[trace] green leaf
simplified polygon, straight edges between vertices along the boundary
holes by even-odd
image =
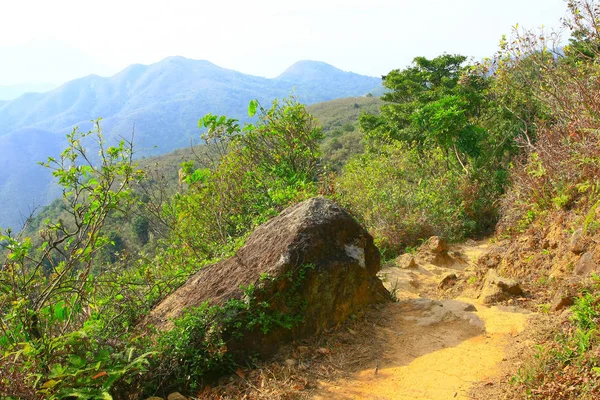
[[[254,117],[256,113],[258,105],[258,101],[254,99],[252,100],[251,100],[248,106],[248,114],[250,117]]]

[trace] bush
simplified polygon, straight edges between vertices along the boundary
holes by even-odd
[[[561,51],[553,50],[549,37],[528,32],[515,32],[515,38],[510,45],[506,44],[500,56],[499,76],[520,76],[519,86],[544,110],[535,120],[527,122],[525,129],[536,133],[535,137],[524,136],[521,144],[527,151],[511,171],[511,189],[502,201],[502,219],[498,229],[502,232],[521,232],[540,216],[554,209],[576,209],[585,215],[597,203],[600,192],[597,181],[600,171],[600,100],[597,95],[600,90],[600,46],[600,39],[597,34],[599,17],[597,6],[590,1],[582,0],[568,3],[572,14],[566,23],[573,33],[572,42]]]
[[[402,251],[405,247],[417,244],[419,240],[434,235],[441,235],[452,240],[458,240],[476,233],[484,228],[483,224],[493,224],[493,216],[486,219],[485,212],[490,212],[491,204],[480,206],[480,183],[445,167],[445,155],[440,149],[422,153],[401,144],[393,144],[380,148],[380,154],[368,153],[354,159],[347,164],[336,184],[337,199],[355,215],[373,234],[379,247],[386,252],[393,254]]]
[[[200,121],[200,125],[209,128],[204,135],[207,145],[217,148],[211,152],[218,157],[203,168],[195,168],[193,163],[185,163],[182,170],[185,181],[189,184],[189,192],[175,198],[175,217],[177,221],[174,239],[196,256],[211,257],[221,255],[236,244],[236,240],[250,232],[252,228],[264,222],[291,204],[316,194],[320,175],[319,154],[320,129],[314,120],[295,99],[291,98],[280,102],[276,100],[268,110],[253,101],[249,107],[252,112],[259,111],[258,123],[241,128],[235,120],[209,114]]]

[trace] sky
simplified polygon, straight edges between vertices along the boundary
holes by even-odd
[[[372,76],[381,76],[393,69],[406,67],[415,56],[434,57],[444,52],[458,53],[480,59],[493,55],[503,34],[509,35],[514,24],[531,28],[560,26],[560,18],[566,15],[565,0],[301,0],[297,1],[273,0],[236,1],[230,0],[106,0],[102,1],[76,0],[0,0],[0,85],[46,83],[58,85],[75,78],[92,74],[110,76],[135,63],[150,64],[175,55],[196,59],[206,59],[220,66],[259,76],[275,77],[296,61],[306,59],[324,61],[344,70]]]

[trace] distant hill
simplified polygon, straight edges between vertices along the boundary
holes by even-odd
[[[19,228],[32,211],[38,206],[47,204],[59,194],[59,189],[52,181],[51,171],[35,163],[47,159],[41,155],[57,155],[65,145],[64,135],[33,128],[29,128],[6,135],[0,137],[0,148],[3,154],[0,158],[0,206],[0,219],[2,227],[8,227]],[[21,139],[27,137],[26,142]]]
[[[17,98],[26,93],[35,92],[40,92],[38,93],[46,92],[55,88],[56,88],[56,85],[48,84],[23,84],[19,85],[14,85],[4,86],[0,85],[0,106],[9,101]]]
[[[244,118],[248,101],[255,97],[266,103],[276,97],[285,97],[293,91],[301,102],[309,104],[344,97],[366,94],[380,85],[380,79],[342,71],[325,63],[310,61],[298,62],[277,78],[269,79],[244,74],[219,67],[207,61],[190,60],[182,57],[171,57],[152,65],[133,65],[116,75],[108,78],[90,76],[72,81],[50,92],[42,94],[27,94],[0,107],[0,136],[21,129],[30,127],[59,132],[67,132],[77,125],[85,129],[89,126],[89,121],[102,116],[105,131],[118,135],[129,135],[135,123],[138,148],[144,154],[161,154],[189,144],[190,138],[198,138],[197,119],[209,112]]]
[[[378,89],[381,85],[381,79],[377,78],[371,78],[365,81],[365,76],[349,72],[344,72],[324,62],[312,61],[305,60],[297,62],[274,80],[281,83],[286,83],[295,85],[302,102],[309,104],[342,98],[351,97],[359,95],[365,95]],[[374,85],[371,83],[378,82]]]
[[[47,93],[28,93],[14,100],[0,104],[0,139],[10,140],[10,146],[0,144],[0,160],[12,160],[20,156],[19,167],[26,170],[15,171],[16,164],[5,163],[0,173],[5,177],[11,177],[12,186],[5,188],[7,179],[0,180],[0,193],[10,193],[15,196],[5,195],[0,200],[5,211],[0,214],[0,226],[15,226],[20,214],[27,213],[32,204],[48,204],[48,175],[34,173],[40,169],[35,163],[59,152],[62,137],[75,126],[88,130],[93,119],[103,118],[102,126],[107,137],[129,136],[135,124],[136,147],[138,156],[158,155],[189,145],[191,141],[199,142],[198,119],[207,113],[223,114],[245,120],[248,101],[255,98],[264,103],[293,94],[302,102],[309,104],[343,97],[363,95],[376,89],[381,83],[380,79],[342,71],[325,63],[312,61],[302,61],[295,64],[278,77],[270,79],[245,74],[217,66],[207,61],[192,60],[181,57],[171,57],[153,65],[132,65],[116,75],[106,78],[93,75],[71,81]],[[19,153],[19,148],[27,148],[31,141],[45,141],[45,146],[30,148],[29,152]],[[19,176],[34,180],[30,189],[25,182],[21,188],[14,185]],[[44,131],[59,133],[42,138]]]

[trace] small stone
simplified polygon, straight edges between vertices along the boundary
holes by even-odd
[[[414,256],[410,254],[404,254],[400,256],[395,260],[396,267],[397,266],[402,269],[413,269],[418,267],[415,260]]]
[[[571,237],[570,241],[569,242],[569,250],[575,254],[580,254],[584,252],[585,250],[585,241],[583,229],[580,228],[575,231]]]
[[[173,392],[175,393],[172,393],[167,396],[167,400],[188,400],[187,397],[184,396],[178,392]]]
[[[461,259],[465,258],[465,256],[462,252],[458,251],[452,251],[451,254],[452,257],[457,259]]]
[[[309,349],[309,347],[307,346],[298,346],[297,349],[300,353],[306,353]]]
[[[470,312],[474,312],[478,311],[476,307],[474,305],[470,304],[467,304],[463,310],[463,311]]]
[[[146,399],[147,400],[165,400],[161,397],[153,396]]]
[[[561,297],[557,299],[552,303],[551,308],[552,311],[555,312],[562,310],[567,307],[573,306],[574,302],[574,301],[572,297],[568,296],[564,297]]]
[[[446,241],[442,238],[438,236],[433,236],[429,238],[428,245],[430,251],[436,254],[447,252],[448,248]]]
[[[454,273],[449,273],[444,276],[440,282],[437,287],[440,290],[442,290],[450,287],[455,285],[458,279],[457,275]]]
[[[575,274],[580,275],[588,275],[592,272],[596,271],[598,269],[598,265],[594,260],[592,252],[585,252],[578,260],[575,265]]]
[[[323,354],[329,354],[330,352],[330,350],[326,348],[319,348],[317,351],[318,353]]]
[[[519,296],[523,294],[523,292],[518,282],[512,279],[504,278],[499,276],[495,269],[490,269],[487,274],[479,297],[484,304],[491,304],[496,302],[508,300],[512,296]]]
[[[574,297],[572,292],[568,288],[556,293],[553,299],[550,307],[551,311],[556,312],[560,311],[573,305],[574,303]]]
[[[284,362],[285,365],[289,367],[291,367],[295,366],[297,362],[295,361],[297,360],[291,359],[286,359]]]

